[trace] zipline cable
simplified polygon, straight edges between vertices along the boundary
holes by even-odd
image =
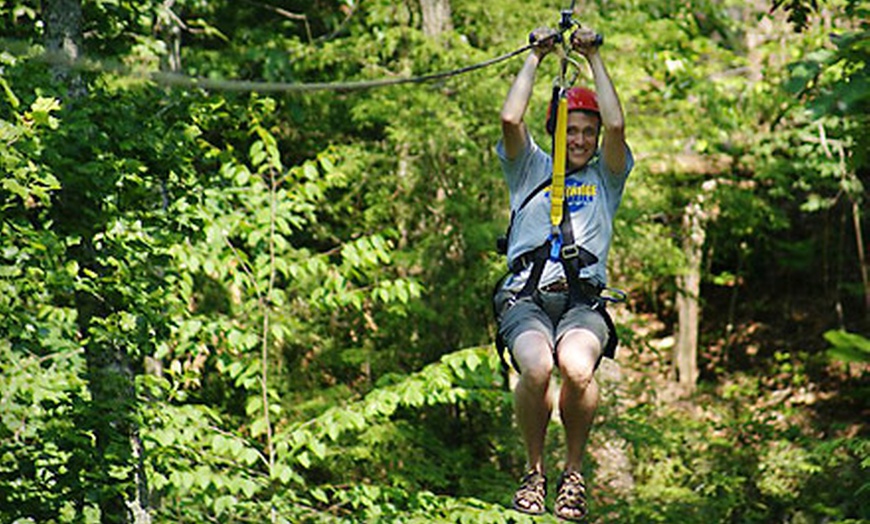
[[[36,58],[51,65],[78,70],[94,72],[113,73],[128,77],[148,80],[161,85],[238,92],[250,91],[263,92],[294,92],[335,91],[342,92],[405,84],[414,84],[434,81],[464,74],[491,66],[510,59],[533,48],[537,43],[530,43],[518,49],[494,58],[459,68],[420,76],[339,82],[325,82],[303,83],[235,80],[188,76],[184,74],[161,71],[137,71],[125,66],[110,66],[103,63],[85,59],[71,60],[61,52],[44,52]],[[6,41],[2,47],[9,49]]]
[[[304,83],[268,82],[228,80],[221,80],[196,77],[173,73],[157,72],[149,75],[151,79],[157,83],[174,86],[195,87],[228,91],[289,92],[302,92],[330,90],[335,91],[349,91],[396,85],[428,82],[460,75],[490,66],[509,59],[530,49],[534,45],[528,44],[518,49],[485,61],[456,69],[413,77],[393,78],[344,82]]]

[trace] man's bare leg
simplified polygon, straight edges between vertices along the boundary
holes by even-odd
[[[583,455],[597,408],[599,395],[598,387],[594,377],[595,366],[601,351],[601,344],[595,335],[588,330],[578,329],[569,331],[560,341],[558,349],[558,360],[562,380],[559,404],[560,413],[566,434],[567,451],[566,458],[566,469],[579,471],[582,465]]]
[[[559,492],[556,499],[555,512],[558,517],[570,520],[581,520],[586,517],[588,510],[585,482],[581,472],[583,456],[597,407],[598,399],[598,388],[594,378],[595,365],[601,352],[601,344],[592,332],[582,329],[570,330],[560,341],[557,349],[559,367],[562,380],[560,395],[560,413],[566,434],[566,467],[559,483]]]
[[[517,422],[526,446],[528,468],[520,486],[514,496],[513,505],[515,509],[532,514],[540,514],[545,511],[546,479],[544,475],[543,454],[546,433],[552,410],[549,385],[554,363],[549,339],[540,333],[531,331],[521,334],[515,341],[513,354],[520,371],[519,381],[514,391]]]
[[[529,468],[543,472],[543,452],[546,433],[552,410],[552,403],[549,392],[550,378],[554,365],[551,348],[548,339],[542,334],[532,331],[521,334],[516,340],[513,354],[520,370],[520,376],[514,392],[516,417],[526,448]]]

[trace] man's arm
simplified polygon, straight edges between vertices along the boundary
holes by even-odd
[[[599,51],[598,46],[594,44],[596,35],[593,31],[583,28],[574,32],[571,37],[571,42],[574,49],[585,56],[593,74],[602,123],[604,130],[601,147],[603,161],[611,173],[622,174],[626,168],[627,158],[624,128],[624,114],[617,94]]]
[[[539,28],[532,33],[533,38],[540,44],[533,47],[512,85],[504,102],[501,115],[504,151],[509,160],[516,158],[523,150],[527,141],[527,129],[523,120],[533,89],[537,69],[541,61],[553,48],[555,44],[554,37],[557,33],[551,29]]]

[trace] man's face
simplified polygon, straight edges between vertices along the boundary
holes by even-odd
[[[599,116],[580,111],[573,111],[568,114],[566,147],[567,151],[566,166],[568,171],[583,167],[593,156],[597,148],[600,120]]]

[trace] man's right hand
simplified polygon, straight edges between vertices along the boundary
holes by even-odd
[[[531,32],[528,39],[533,46],[533,51],[541,58],[553,51],[560,36],[559,32],[553,29],[546,27],[540,27]]]

